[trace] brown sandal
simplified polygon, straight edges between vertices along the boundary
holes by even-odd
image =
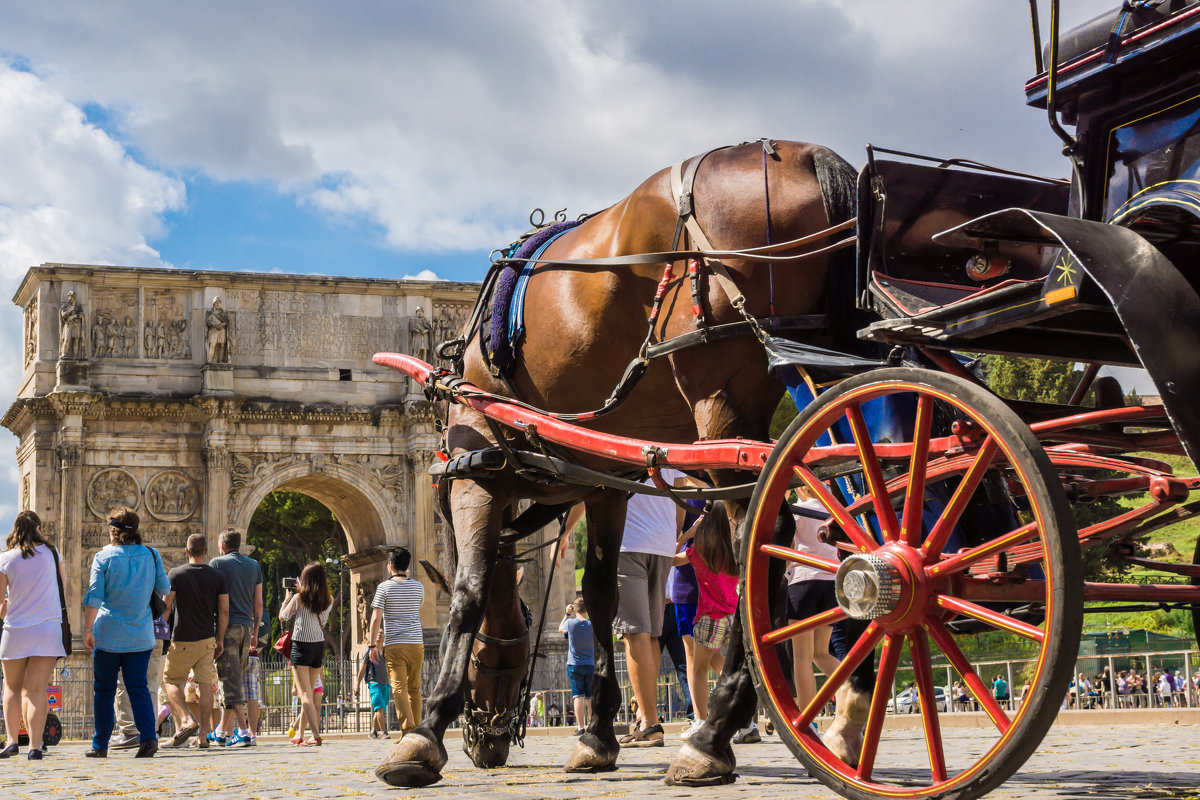
[[[657,723],[644,728],[636,728],[629,734],[619,739],[619,744],[625,747],[661,747],[665,745],[663,728]]]

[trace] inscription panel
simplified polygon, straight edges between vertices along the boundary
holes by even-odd
[[[312,293],[228,290],[225,295],[230,314],[230,342],[235,363],[286,363],[300,365],[319,360],[349,360],[368,359],[376,352],[399,349],[401,321],[392,317],[366,316],[344,312],[336,296],[328,297]],[[358,298],[346,298],[347,305]]]

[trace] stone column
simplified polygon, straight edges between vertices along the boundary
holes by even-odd
[[[230,525],[231,459],[227,444],[228,430],[220,403],[214,400],[205,399],[200,401],[209,417],[203,437],[203,456],[205,464],[205,480],[203,505],[204,511],[204,531],[208,539],[209,553],[219,554],[218,541],[219,533]]]
[[[61,478],[59,519],[60,535],[60,549],[66,582],[64,588],[69,618],[74,631],[81,632],[81,613],[82,599],[86,586],[85,567],[82,563],[82,549],[81,532],[84,497],[81,472],[83,447],[82,442],[82,428],[77,416],[64,417],[60,441],[57,447]],[[75,418],[73,425],[68,421]]]
[[[437,517],[434,510],[434,493],[426,471],[432,455],[432,450],[418,450],[409,457],[409,466],[412,477],[412,506],[411,515],[413,528],[410,534],[411,548],[415,561],[426,559],[437,564]],[[442,600],[439,591],[424,578],[424,571],[415,563],[412,574],[421,579],[426,588],[426,601],[422,607],[421,617],[423,629],[436,628],[440,625],[438,610]],[[447,576],[452,581],[454,576]]]

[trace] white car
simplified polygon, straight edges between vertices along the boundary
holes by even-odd
[[[916,706],[914,707],[915,691],[911,689],[905,689],[889,701],[887,708],[889,712],[905,714],[910,713],[920,713],[920,701],[916,698]],[[949,712],[949,702],[944,687],[934,686],[935,708],[941,712]]]

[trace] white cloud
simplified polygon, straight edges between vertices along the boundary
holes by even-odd
[[[519,6],[498,0],[443,4],[359,3],[352,7],[302,0],[288,4],[218,0],[203,4],[157,4],[127,0],[104,4],[15,4],[7,10],[0,48],[21,53],[38,73],[77,104],[99,103],[150,163],[220,179],[269,179],[326,213],[361,215],[383,227],[389,244],[410,250],[490,250],[518,232],[531,206],[592,212],[618,199],[659,168],[712,146],[765,136],[823,142],[860,164],[866,141],[941,155],[961,155],[1061,175],[1067,168],[1041,114],[1023,107],[1022,85],[1033,64],[1025,4],[922,0],[744,0],[559,2],[534,0]],[[1113,0],[1081,0],[1066,4],[1071,23],[1112,5]]]
[[[429,281],[438,281],[442,280],[436,273],[428,269],[422,269],[415,275],[406,275],[400,280]]]
[[[11,297],[27,268],[46,261],[161,266],[158,254],[146,241],[160,232],[163,213],[183,206],[185,199],[182,182],[137,164],[119,143],[86,122],[82,111],[38,77],[0,62],[0,209],[0,296]],[[14,398],[21,372],[21,314],[11,310],[0,316],[0,397]],[[0,480],[0,498],[16,498],[15,471],[9,465]],[[0,521],[4,520],[9,504],[0,505]],[[0,441],[0,454],[12,452]]]

